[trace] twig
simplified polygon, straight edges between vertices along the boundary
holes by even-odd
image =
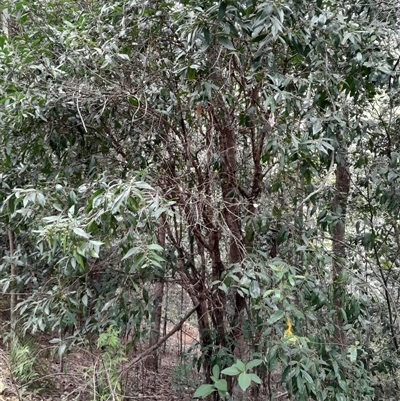
[[[83,126],[86,133],[88,132],[83,118],[81,113],[80,110],[78,102],[78,98],[77,97],[76,104],[77,110],[81,120]]]
[[[128,365],[127,369],[131,368],[131,367],[137,363],[152,352],[159,347],[165,342],[176,332],[180,329],[185,321],[196,311],[200,304],[198,302],[190,311],[186,313],[182,319],[177,323],[171,331],[157,342],[157,343],[150,347],[139,355]]]

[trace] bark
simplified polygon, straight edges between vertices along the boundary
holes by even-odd
[[[229,256],[228,260],[230,264],[241,264],[244,258],[245,242],[242,234],[240,216],[238,193],[239,190],[236,178],[236,133],[233,125],[226,124],[223,126],[216,125],[219,132],[219,136],[220,150],[223,161],[221,172],[221,187],[224,206],[223,213],[225,223],[228,228],[230,233]],[[231,321],[231,329],[233,340],[233,352],[236,358],[242,360],[246,360],[246,346],[243,331],[243,322],[246,305],[246,300],[237,291],[234,300],[234,315]],[[232,389],[232,383],[229,379],[228,385],[234,401],[241,401],[245,399],[245,394],[237,384]],[[220,325],[222,325],[225,312],[221,310]],[[222,271],[218,279],[220,279]]]
[[[343,301],[345,293],[345,288],[346,284],[343,273],[343,265],[346,257],[345,238],[347,210],[347,204],[350,188],[350,172],[347,162],[346,151],[341,150],[338,155],[337,160],[335,188],[335,195],[333,201],[333,210],[340,213],[340,217],[333,228],[333,238],[332,242],[333,254],[333,299],[335,310],[335,319],[334,342],[339,348],[344,349],[346,345],[346,337],[343,329],[344,323],[341,311],[344,306]]]
[[[211,335],[210,318],[209,320],[210,312],[208,302],[207,303],[209,292],[204,281],[200,280],[195,286],[190,286],[188,289],[189,296],[191,297],[193,304],[197,304],[198,306],[196,310],[199,333],[200,343],[202,351],[202,367],[206,382],[210,382],[211,378],[211,369],[212,345],[213,343]]]
[[[16,266],[12,259],[14,255],[14,234],[11,228],[8,232],[9,246],[9,255],[11,259],[10,284],[10,318],[11,330],[14,331],[16,322],[15,321],[15,309],[17,301],[15,289],[15,284]],[[1,13],[2,30],[5,36],[9,38],[9,19],[10,21],[8,10],[7,8],[4,8]]]
[[[9,35],[9,16],[7,8],[4,8],[2,11],[2,29],[5,36],[8,37]]]
[[[9,233],[9,254],[11,262],[10,281],[10,318],[11,330],[14,331],[16,326],[16,317],[15,310],[17,302],[17,298],[15,286],[16,266],[13,260],[14,254],[14,234],[12,230],[9,230],[8,235]]]
[[[162,311],[162,307],[164,291],[164,280],[161,278],[155,282],[154,295],[154,306],[152,316],[152,331],[150,336],[149,347],[150,349],[154,348],[154,350],[150,357],[146,361],[146,367],[151,370],[158,371],[159,366],[159,362],[158,349],[153,346],[158,343],[160,338],[161,329]],[[158,232],[158,243],[161,247],[165,248],[165,237],[166,239],[165,223],[163,217],[160,220],[160,226]]]

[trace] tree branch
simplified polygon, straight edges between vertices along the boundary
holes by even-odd
[[[177,323],[171,331],[157,342],[157,343],[150,347],[139,355],[128,365],[127,369],[131,368],[131,367],[137,363],[145,357],[150,354],[156,349],[162,345],[165,342],[175,333],[179,330],[180,330],[185,321],[196,311],[200,304],[201,303],[197,303],[190,311],[186,313],[182,319]]]

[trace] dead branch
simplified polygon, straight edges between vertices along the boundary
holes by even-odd
[[[156,349],[162,345],[165,342],[175,333],[179,330],[180,330],[185,321],[196,311],[200,304],[198,302],[191,310],[185,314],[183,318],[177,323],[169,333],[162,338],[155,344],[147,349],[139,355],[128,365],[127,369],[129,369],[145,357],[150,354]]]

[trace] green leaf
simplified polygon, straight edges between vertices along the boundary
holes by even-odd
[[[249,361],[246,365],[246,370],[250,370],[255,367],[260,365],[262,362],[262,360],[260,359],[255,359],[251,361]]]
[[[296,382],[298,389],[298,390],[301,394],[304,390],[305,385],[301,375],[297,375],[296,378]]]
[[[210,45],[211,41],[211,36],[210,32],[208,28],[204,28],[203,30],[203,34],[205,39],[206,44],[209,45]]]
[[[278,346],[276,345],[274,345],[269,351],[267,355],[267,367],[269,371],[272,371],[276,366],[278,362],[277,354],[278,350]]]
[[[140,248],[136,247],[134,247],[130,249],[121,260],[124,260],[135,254],[137,254],[140,250]]]
[[[221,21],[224,17],[226,11],[227,5],[227,3],[223,1],[220,4],[220,6],[218,12],[218,19]]]
[[[332,362],[333,370],[334,368],[335,377],[339,377],[339,367],[338,363],[334,360]]]
[[[80,266],[83,268],[85,268],[85,261],[83,257],[76,251],[73,251],[73,254],[74,258],[79,265]]]
[[[195,79],[196,74],[196,70],[190,67],[188,67],[187,70],[187,78],[189,82],[194,81]]]
[[[348,351],[348,356],[349,358],[352,363],[356,362],[357,358],[357,349],[354,345],[350,347]]]
[[[89,242],[95,246],[100,246],[104,244],[105,243],[100,241],[94,240],[90,240]]]
[[[226,393],[227,391],[227,381],[224,379],[218,379],[214,384],[216,389],[220,391],[221,392]]]
[[[322,128],[321,122],[318,120],[316,121],[315,121],[312,128],[313,134],[314,135],[316,135]]]
[[[261,34],[251,39],[251,42],[254,43],[259,42],[264,39],[267,35],[267,33],[262,33],[264,34]]]
[[[244,372],[240,374],[238,378],[238,383],[240,387],[243,391],[246,391],[248,387],[249,387],[251,383],[251,379],[250,375]]]
[[[73,229],[74,233],[81,237],[86,238],[84,239],[89,239],[90,237],[90,235],[85,232],[85,231],[78,227],[77,227]]]
[[[211,384],[203,384],[196,390],[193,396],[195,398],[205,398],[215,391],[215,386]]]
[[[127,200],[130,194],[130,188],[127,188],[127,189],[119,194],[115,200],[112,209],[112,213],[114,214],[119,213],[121,205]]]
[[[255,299],[260,297],[261,292],[260,287],[258,281],[254,280],[252,280],[249,287],[249,293],[251,297],[251,298]]]
[[[64,343],[62,343],[58,349],[58,353],[60,357],[65,353],[66,348],[66,344]]]
[[[312,378],[306,371],[302,370],[301,372],[302,376],[307,382],[311,384],[313,383],[313,379]]]
[[[235,376],[242,372],[234,365],[233,366],[226,368],[221,371],[221,373],[230,376]]]
[[[128,98],[129,104],[130,102],[133,106],[137,107],[139,106],[139,102],[136,98],[132,97],[130,97]]]
[[[155,244],[150,244],[149,246],[148,244],[148,249],[150,250],[163,251],[163,247],[159,246],[161,245]]]
[[[284,312],[280,310],[279,310],[275,312],[274,312],[267,321],[268,324],[273,324],[283,318],[284,314]]]
[[[224,47],[230,50],[235,50],[235,49],[232,43],[230,38],[225,36],[218,36],[217,39],[218,42]]]
[[[236,362],[236,366],[240,372],[245,372],[246,368],[244,363],[241,360],[237,360]]]
[[[343,389],[343,391],[347,393],[349,389],[348,388],[347,382],[344,380],[339,379],[338,382],[339,386]]]
[[[262,380],[261,379],[258,375],[253,373],[249,373],[248,375],[250,376],[251,380],[252,381],[258,384],[262,384]]]
[[[218,365],[214,365],[213,369],[212,370],[213,376],[217,379],[219,377],[220,371],[220,367]]]
[[[273,289],[269,289],[271,290],[267,290],[263,295],[263,298],[265,298],[272,294],[275,290]]]

